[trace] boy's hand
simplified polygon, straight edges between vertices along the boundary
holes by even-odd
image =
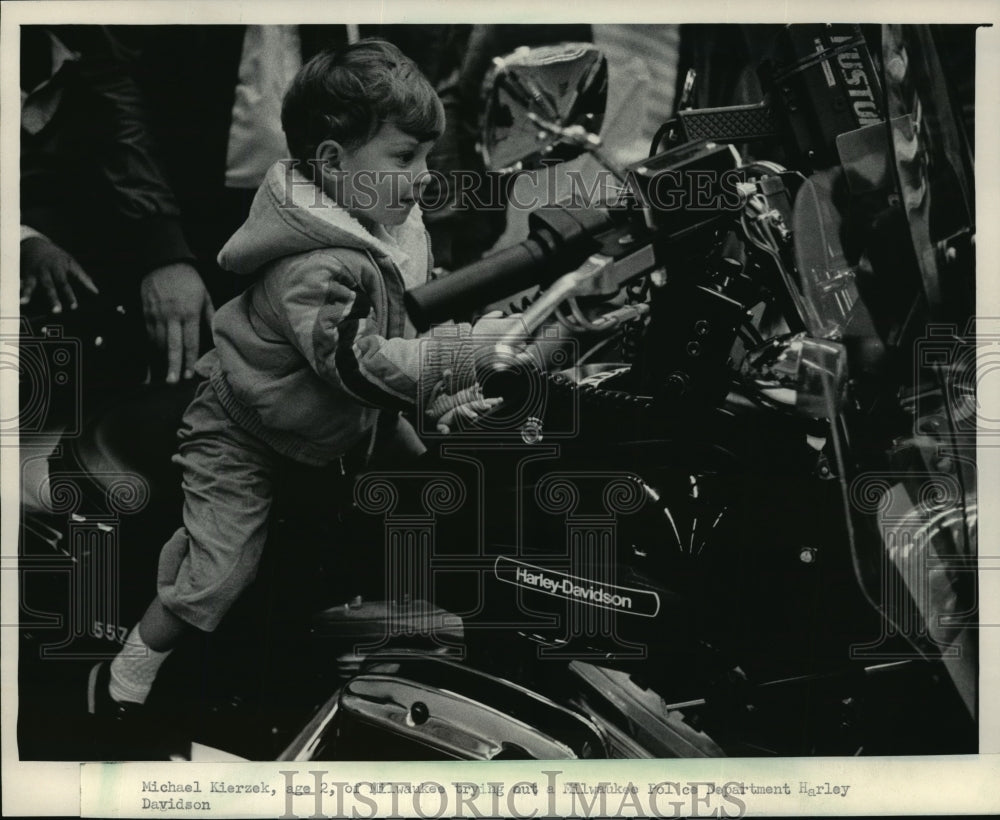
[[[99,290],[73,256],[44,236],[33,236],[20,241],[20,305],[28,304],[39,284],[46,293],[52,313],[60,314],[65,306],[72,310],[79,305],[71,282],[75,280],[96,295]]]
[[[487,399],[483,397],[482,392],[478,384],[453,392],[453,379],[451,370],[446,370],[432,393],[430,401],[424,410],[425,415],[436,422],[438,433],[449,434],[454,424],[461,419],[472,421],[501,404],[503,399],[499,397]]]
[[[143,278],[140,289],[147,333],[160,350],[166,350],[167,362],[166,382],[175,384],[179,379],[183,364],[183,377],[188,380],[193,374],[193,367],[199,356],[202,319],[210,326],[214,313],[210,297],[199,274],[190,264],[176,263],[153,270]]]
[[[446,369],[434,387],[424,410],[425,415],[436,422],[437,430],[444,434],[450,433],[455,424],[461,420],[471,421],[499,406],[503,401],[502,397],[485,398],[478,383],[463,387],[458,384],[452,371]],[[487,367],[494,356],[509,358],[511,349],[523,351],[531,349],[524,347],[531,337],[521,315],[505,316],[502,311],[494,311],[484,315],[473,325],[470,340],[476,350],[477,373],[480,365]]]

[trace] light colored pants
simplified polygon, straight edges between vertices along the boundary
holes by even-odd
[[[175,462],[182,467],[184,499],[183,524],[164,545],[159,558],[158,595],[165,607],[184,621],[204,631],[213,631],[241,594],[255,578],[267,537],[275,471],[279,461],[290,461],[235,424],[225,412],[209,382],[204,381],[184,415]],[[424,448],[408,423],[400,418],[397,424],[389,424],[377,442],[377,455],[401,457],[418,455]]]

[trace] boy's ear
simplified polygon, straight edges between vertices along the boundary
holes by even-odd
[[[335,140],[331,139],[326,139],[316,147],[316,159],[320,161],[321,167],[325,170],[330,170],[339,169],[341,160],[344,154],[343,146]]]

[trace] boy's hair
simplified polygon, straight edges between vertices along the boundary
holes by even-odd
[[[383,40],[367,38],[336,51],[328,50],[317,54],[298,71],[283,100],[281,119],[291,157],[306,162],[315,158],[317,148],[325,139],[335,139],[350,151],[370,140],[384,123],[393,123],[402,131],[423,142],[436,139],[443,133],[445,122],[443,106],[433,88],[412,60],[404,55],[396,46]],[[314,165],[303,170],[308,176],[313,172]]]

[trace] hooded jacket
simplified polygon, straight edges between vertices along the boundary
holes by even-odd
[[[225,270],[257,278],[244,293],[218,309],[212,326],[216,348],[201,361],[199,370],[208,374],[223,406],[236,422],[285,455],[305,463],[323,464],[344,455],[374,430],[379,408],[403,408],[414,405],[421,379],[430,384],[447,364],[441,356],[449,346],[446,339],[418,340],[404,313],[403,292],[426,281],[431,265],[429,244],[419,208],[413,208],[404,224],[371,232],[285,161],[271,167],[257,193],[246,222],[223,247],[218,261]],[[471,329],[467,324],[450,329],[454,337],[467,336]]]

